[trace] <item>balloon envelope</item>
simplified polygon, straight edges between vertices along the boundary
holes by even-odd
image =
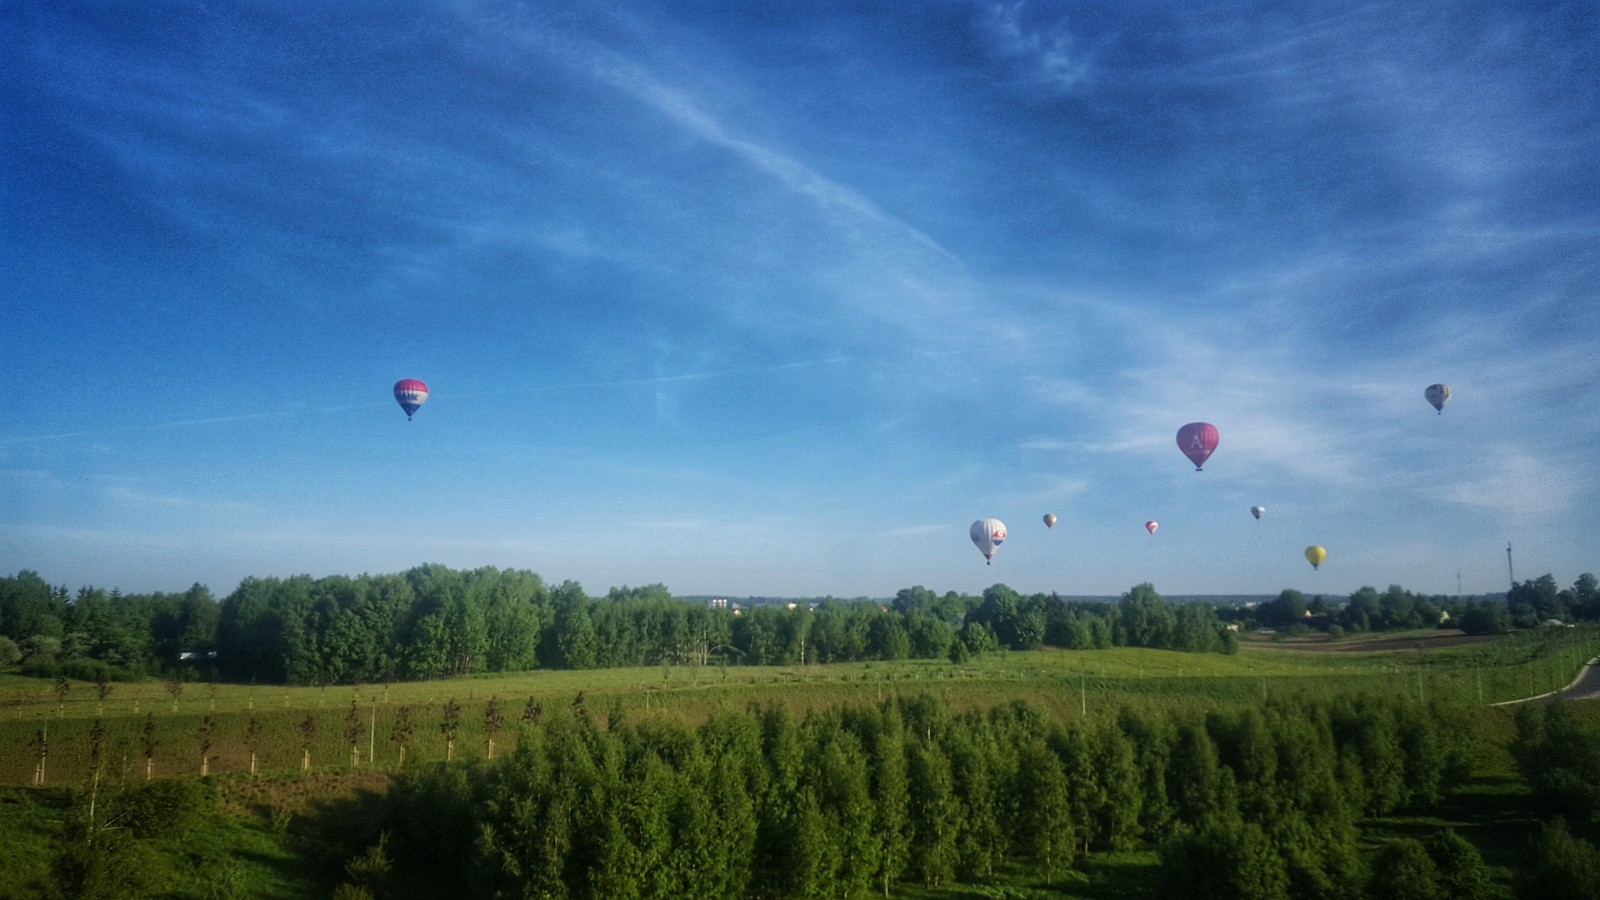
[[[1196,467],[1196,471],[1201,471],[1204,463],[1215,450],[1219,441],[1219,432],[1212,424],[1204,422],[1195,422],[1184,425],[1177,433],[1176,441],[1180,449]]]
[[[1043,517],[1043,521],[1047,528],[1053,528],[1053,526],[1058,521],[1058,517],[1054,514],[1045,514]]]
[[[1441,415],[1443,406],[1447,403],[1451,396],[1451,390],[1448,385],[1438,383],[1428,386],[1425,390],[1425,398]]]
[[[414,413],[426,402],[429,393],[427,385],[422,380],[407,378],[396,382],[393,389],[395,399],[406,413],[409,421]]]
[[[1305,557],[1316,570],[1326,558],[1326,550],[1321,546],[1317,545],[1313,545],[1306,548],[1304,552]]]
[[[1156,532],[1160,525],[1154,520],[1150,520],[1145,523],[1144,527],[1152,535]]]
[[[1250,511],[1254,518],[1260,519],[1266,510],[1266,507],[1260,505],[1251,507]]]
[[[1004,523],[994,518],[986,518],[974,521],[969,530],[970,537],[974,544],[987,560],[992,560],[997,548],[1005,540],[1006,532]]]

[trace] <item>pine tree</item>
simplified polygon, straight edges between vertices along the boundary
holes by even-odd
[[[857,737],[832,722],[825,722],[814,740],[807,780],[815,797],[824,825],[830,865],[828,874],[834,884],[833,891],[844,896],[857,896],[869,889],[879,868],[879,844],[873,831],[875,817],[869,784],[868,760]]]
[[[200,758],[200,773],[202,777],[209,775],[210,752],[213,744],[212,739],[215,728],[215,723],[212,717],[208,715],[203,720],[198,730],[198,738]]]
[[[443,707],[440,730],[446,741],[446,762],[453,760],[453,751],[458,732],[461,708],[454,698],[450,698]]]
[[[388,738],[398,749],[397,768],[403,769],[407,752],[413,737],[413,730],[410,707],[403,705],[397,711],[396,718]]]
[[[1140,787],[1140,773],[1133,745],[1121,730],[1111,725],[1095,728],[1092,740],[1092,767],[1100,786],[1098,797],[1100,804],[1093,814],[1094,831],[1092,838],[1117,851],[1133,849],[1138,840],[1143,799]]]
[[[487,746],[487,758],[492,760],[494,756],[494,748],[495,738],[504,726],[504,718],[496,697],[492,696],[486,704],[484,727]]]
[[[311,763],[311,751],[315,743],[316,729],[315,715],[308,713],[307,717],[303,720],[299,727],[301,734],[302,756],[302,771],[309,771]]]
[[[1409,839],[1400,839],[1384,845],[1377,854],[1373,866],[1369,895],[1374,900],[1453,900],[1444,891],[1437,866],[1420,842]]]
[[[1068,781],[1060,760],[1040,738],[1029,738],[1018,749],[1018,776],[1011,785],[1017,811],[1014,833],[1020,850],[1043,865],[1048,883],[1053,883],[1057,871],[1071,859],[1078,842],[1073,826],[1073,810]]]
[[[261,727],[259,722],[253,715],[247,723],[245,741],[249,756],[249,774],[254,777],[257,773],[257,759],[261,733]]]
[[[350,749],[350,763],[353,768],[359,766],[359,743],[366,727],[356,699],[352,698],[351,705],[344,719],[345,727],[344,735],[346,743]]]
[[[158,743],[154,736],[155,732],[152,713],[146,713],[147,717],[141,732],[141,745],[146,763],[145,772],[146,781],[153,779],[155,753]]]
[[[907,774],[909,840],[908,853],[909,871],[928,887],[940,887],[954,878],[958,857],[958,837],[961,806],[955,795],[950,762],[936,744],[918,740],[909,746]]]
[[[876,818],[873,829],[879,843],[877,879],[886,898],[890,895],[891,886],[901,878],[909,862],[909,792],[904,724],[896,701],[892,699],[881,705],[879,723],[872,750],[872,797]]]
[[[1160,845],[1162,896],[1183,900],[1214,900],[1225,897],[1231,900],[1289,900],[1289,881],[1282,860],[1275,852],[1270,841],[1258,826],[1241,821],[1235,810],[1207,820],[1198,830],[1181,828]]]

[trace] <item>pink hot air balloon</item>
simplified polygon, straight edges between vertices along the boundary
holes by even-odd
[[[427,385],[419,379],[406,378],[396,382],[393,389],[395,399],[406,413],[409,421],[414,413],[426,402],[429,393]]]
[[[1152,535],[1154,535],[1159,527],[1159,523],[1154,520],[1150,520],[1145,523],[1144,528]]]
[[[1203,422],[1194,422],[1185,425],[1178,431],[1176,440],[1179,448],[1196,466],[1196,471],[1202,471],[1202,466],[1217,447],[1219,440],[1219,432],[1212,424]]]

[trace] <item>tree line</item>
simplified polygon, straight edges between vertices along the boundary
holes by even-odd
[[[1177,897],[1356,898],[1393,872],[1359,853],[1357,821],[1364,816],[1435,806],[1465,776],[1469,740],[1458,722],[1436,709],[1391,698],[1280,699],[1252,708],[1170,720],[1123,711],[1113,723],[1065,725],[1024,701],[985,711],[956,711],[942,700],[916,695],[796,717],[781,707],[719,712],[699,727],[659,721],[597,723],[580,702],[552,708],[524,730],[515,752],[494,762],[435,768],[402,777],[392,790],[380,853],[392,853],[395,869],[472,896],[542,896],[571,898],[888,896],[902,881],[935,887],[986,880],[1023,866],[1050,884],[1091,853],[1157,847],[1164,895]],[[1449,872],[1451,897],[1492,897],[1487,876],[1471,845],[1457,839],[1436,852],[1456,855]],[[382,895],[394,885],[354,884]]]
[[[1595,576],[1584,572],[1569,588],[1560,588],[1550,574],[1513,585],[1504,597],[1455,597],[1417,594],[1393,584],[1381,593],[1369,585],[1359,589],[1337,604],[1319,596],[1308,599],[1301,591],[1288,589],[1255,609],[1252,618],[1256,624],[1276,627],[1302,625],[1336,634],[1409,629],[1450,625],[1470,634],[1504,634],[1515,628],[1532,628],[1547,622],[1600,621],[1600,593]]]
[[[1208,603],[1169,604],[1148,584],[1137,585],[1117,602],[1068,602],[1047,593],[1024,596],[1000,583],[975,596],[911,587],[888,602],[834,599],[729,609],[676,599],[661,585],[613,588],[603,597],[591,598],[573,581],[550,587],[534,572],[486,567],[467,571],[425,564],[400,574],[246,579],[219,603],[199,584],[183,594],[126,595],[83,587],[75,596],[27,571],[0,582],[0,666],[21,661],[26,672],[84,678],[135,677],[162,671],[196,671],[233,681],[309,685],[410,680],[545,668],[583,669],[659,665],[777,665],[927,658],[964,660],[986,652],[1054,646],[1084,649],[1131,645],[1209,653],[1232,651],[1233,639]]]
[[[1328,629],[1359,631],[1455,624],[1485,634],[1556,618],[1600,618],[1600,595],[1590,574],[1563,591],[1549,575],[1513,587],[1508,600],[1425,597],[1392,585],[1385,593],[1364,586],[1339,606],[1289,589],[1254,610],[1223,609],[1204,601],[1169,603],[1148,583],[1135,586],[1115,601],[1067,600],[1053,594],[1023,595],[1000,583],[975,596],[911,586],[886,602],[834,599],[729,609],[674,598],[662,584],[612,588],[604,597],[589,597],[575,581],[550,586],[532,571],[486,567],[466,571],[424,564],[399,574],[245,579],[220,603],[199,583],[180,594],[127,595],[84,586],[74,594],[28,570],[0,580],[0,667],[22,663],[24,673],[102,681],[155,674],[302,685],[379,682],[546,668],[580,669],[665,665],[787,665],[919,658],[959,661],[1001,649],[1142,647],[1197,652],[1235,652],[1238,638],[1230,626],[1317,623]]]
[[[1516,714],[1517,736],[1509,747],[1520,775],[1531,792],[1536,811],[1547,818],[1529,849],[1528,864],[1519,875],[1521,894],[1543,900],[1562,900],[1600,897],[1600,797],[1600,727],[1592,717],[1582,719],[1571,704],[1557,703],[1523,705]]]
[[[406,770],[384,801],[321,837],[320,861],[347,878],[335,896],[794,897],[894,895],[898,886],[1062,882],[1073,868],[1104,852],[1153,848],[1159,865],[1144,888],[1177,898],[1379,898],[1487,900],[1506,896],[1472,844],[1447,829],[1410,837],[1361,833],[1365,816],[1425,817],[1461,783],[1477,750],[1459,713],[1390,696],[1350,695],[1323,700],[1282,693],[1256,707],[1166,717],[1123,710],[1112,720],[1064,724],[1027,702],[960,712],[941,699],[913,694],[796,716],[780,706],[723,709],[698,726],[611,712],[594,718],[580,693],[570,704],[528,702],[519,715],[492,698],[481,710],[490,749],[501,730],[515,732],[511,753]],[[194,848],[161,838],[216,817],[214,781],[144,777],[95,721],[89,736],[90,760],[63,816],[58,852],[8,869],[15,885],[48,896],[145,896],[184,884],[161,854],[190,858]],[[1570,704],[1523,706],[1510,750],[1536,810],[1547,817],[1514,863],[1517,895],[1549,900],[1589,900],[1600,892],[1600,727]],[[360,710],[351,707],[341,735],[353,754],[363,741]],[[448,737],[470,712],[451,700],[437,727]],[[416,723],[402,714],[387,735],[403,749]],[[210,729],[209,716],[197,734],[202,774]],[[315,732],[310,715],[298,730],[306,743]]]

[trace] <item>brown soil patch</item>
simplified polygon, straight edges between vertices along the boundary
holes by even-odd
[[[1291,637],[1243,636],[1241,644],[1254,648],[1330,652],[1390,652],[1435,650],[1501,640],[1504,635],[1468,635],[1456,629],[1441,629],[1430,633],[1395,636],[1371,635],[1332,641],[1324,634]]]
[[[333,798],[348,798],[366,794],[386,794],[394,775],[383,771],[350,771],[346,770],[293,774],[277,773],[252,778],[233,774],[217,783],[219,809],[226,813],[243,816],[254,815],[269,817],[274,813],[305,814],[318,804]]]

